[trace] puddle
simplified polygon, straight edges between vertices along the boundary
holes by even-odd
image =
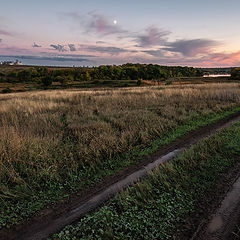
[[[239,215],[240,193],[240,177],[239,177],[232,187],[232,188],[228,193],[224,200],[222,202],[220,207],[212,218],[208,226],[207,230],[207,234],[211,236],[215,237],[219,236],[221,240],[228,239],[224,237],[224,236],[229,233],[230,229],[233,229],[236,223],[235,223],[234,219]]]

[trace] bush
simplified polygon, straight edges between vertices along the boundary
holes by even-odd
[[[172,83],[172,81],[168,81],[164,84],[167,85],[171,85]]]
[[[64,81],[64,77],[60,76],[58,76],[54,78],[53,81],[56,82],[62,83]]]
[[[137,82],[137,86],[140,86],[142,83],[142,79],[139,79]]]
[[[123,87],[129,87],[130,86],[129,82],[127,82],[123,84]]]
[[[6,76],[12,78],[17,78],[18,77],[18,73],[16,72],[11,72]]]
[[[40,77],[35,77],[34,79],[33,77],[33,82],[36,83],[41,84],[42,81]]]
[[[18,77],[21,82],[27,82],[31,81],[31,76],[32,78],[31,71],[30,69],[24,69],[26,70],[22,70],[18,73]]]
[[[58,76],[54,78],[54,82],[58,82],[62,84],[60,85],[66,85],[68,81],[67,82],[67,77],[62,76]]]
[[[52,83],[52,78],[50,76],[46,76],[42,78],[42,84],[46,87],[50,86]]]
[[[4,89],[0,92],[5,93],[11,93],[13,91],[8,87]]]

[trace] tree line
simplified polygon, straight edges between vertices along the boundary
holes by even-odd
[[[171,66],[164,66],[149,64],[136,64],[129,63],[121,65],[104,65],[97,67],[87,67],[65,68],[60,69],[44,67],[36,67],[23,69],[19,71],[12,71],[6,74],[0,73],[0,81],[21,82],[32,82],[41,83],[46,86],[50,85],[54,82],[59,82],[63,85],[70,81],[80,81],[103,80],[138,80],[142,79],[147,80],[163,81],[170,78],[191,77],[198,77],[203,75],[203,71],[198,68],[189,67]]]

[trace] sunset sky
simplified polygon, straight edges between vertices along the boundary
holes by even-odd
[[[240,66],[240,0],[147,0],[123,0],[119,1],[113,0],[44,0],[40,1],[34,0],[12,0],[6,1],[0,0],[0,60],[12,60],[17,58],[25,64],[44,65],[75,66],[94,66],[104,64],[120,64],[128,62],[149,63],[164,65],[177,65],[205,67]]]

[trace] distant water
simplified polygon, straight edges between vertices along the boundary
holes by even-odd
[[[202,76],[207,78],[208,77],[229,77],[232,75],[230,74],[211,74],[210,75],[206,75]]]

